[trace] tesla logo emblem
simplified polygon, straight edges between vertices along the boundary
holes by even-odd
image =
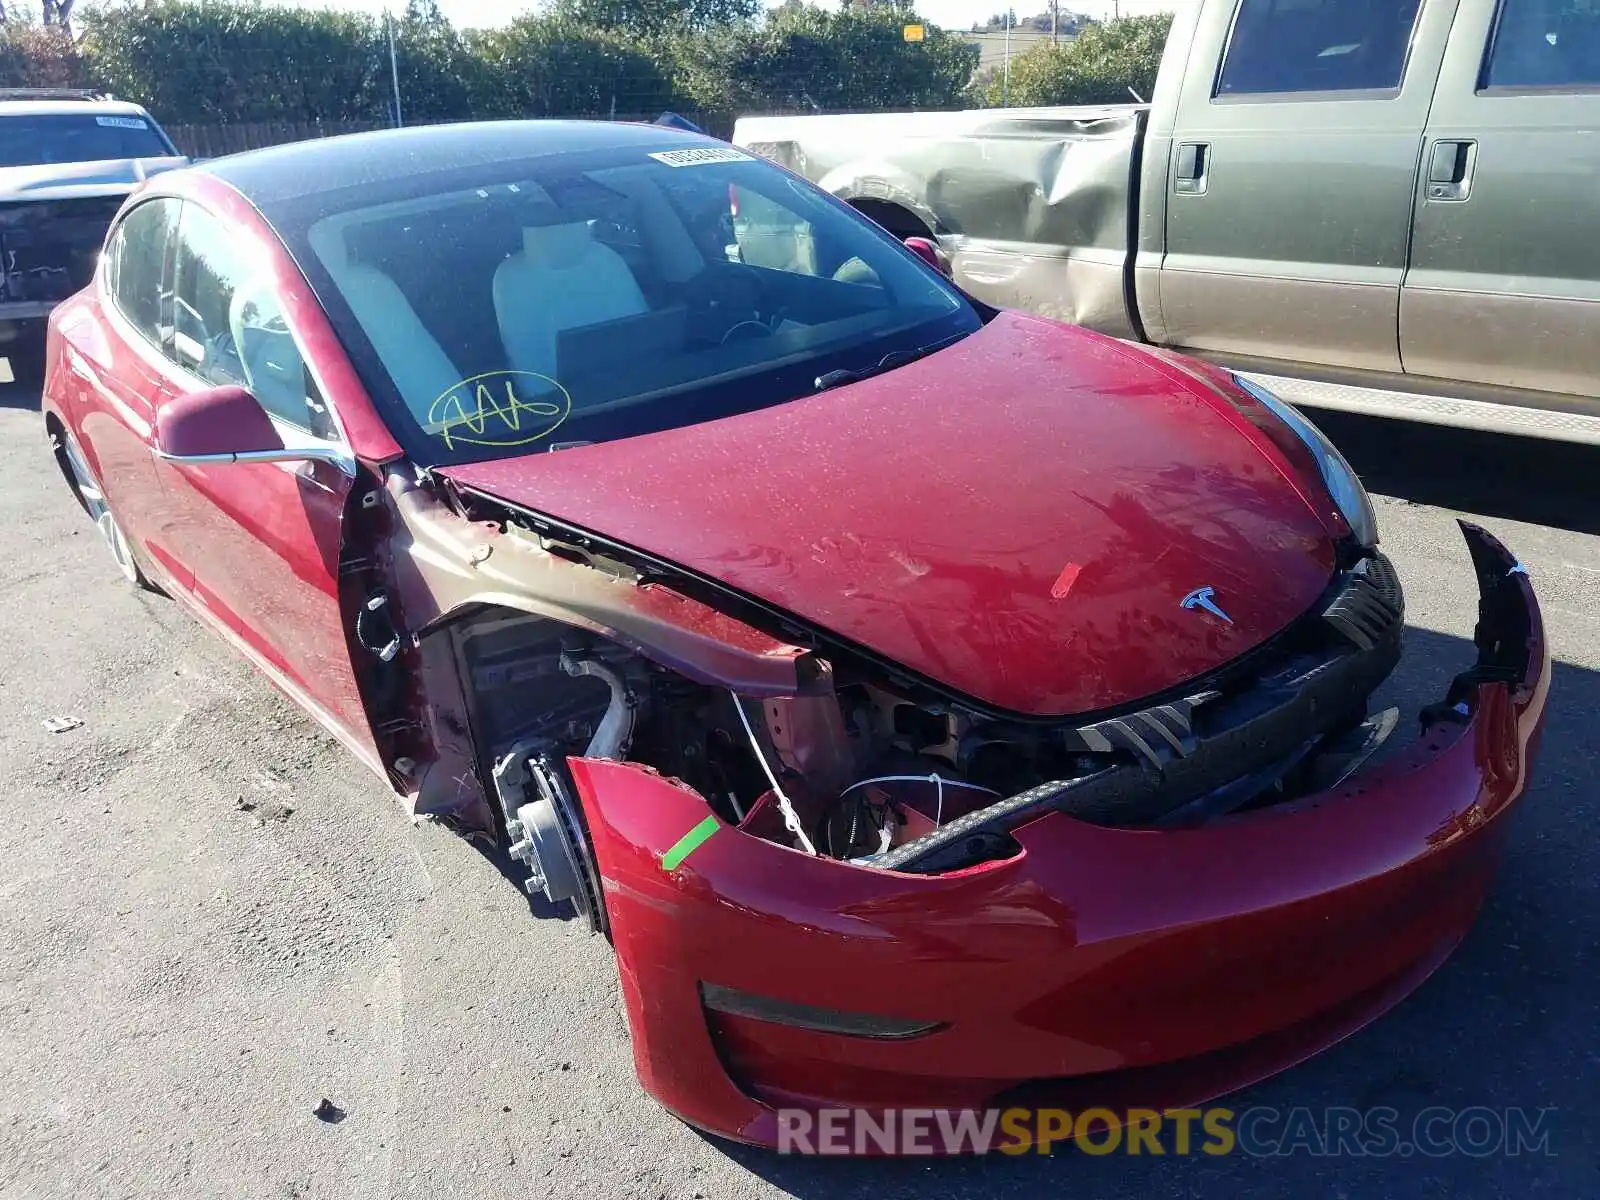
[[[1209,586],[1193,590],[1181,602],[1181,608],[1191,611],[1204,611],[1231,625],[1232,621],[1225,611],[1215,602],[1215,589]]]

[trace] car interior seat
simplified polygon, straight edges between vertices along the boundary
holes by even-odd
[[[228,318],[232,341],[251,392],[268,412],[299,425],[310,425],[305,365],[296,343],[277,312],[265,283],[252,286],[248,284],[236,290],[230,303]]]
[[[438,419],[430,410],[436,401],[462,381],[462,373],[431,334],[394,280],[375,266],[350,259],[343,237],[333,237],[316,247],[345,300],[387,368],[406,405],[418,422],[426,427]]]
[[[510,367],[555,379],[557,375],[556,342],[562,331],[643,314],[650,310],[636,278],[618,252],[594,240],[588,221],[523,227],[521,249],[508,256],[497,268],[493,280],[493,301],[501,337]]]

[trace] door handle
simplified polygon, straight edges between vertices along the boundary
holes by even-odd
[[[1180,194],[1193,195],[1204,194],[1207,188],[1210,159],[1210,146],[1204,143],[1182,143],[1178,146],[1174,166],[1174,191]]]
[[[1472,182],[1475,170],[1477,144],[1475,140],[1442,140],[1434,143],[1430,156],[1427,180],[1427,197],[1430,201],[1461,202],[1470,198]]]

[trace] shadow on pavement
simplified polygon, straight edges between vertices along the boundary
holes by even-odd
[[[12,384],[0,384],[0,408],[38,411],[42,405],[38,382],[26,382],[20,381]]]
[[[1594,1034],[1600,1027],[1600,1003],[1591,982],[1600,976],[1600,844],[1592,832],[1600,816],[1589,714],[1600,710],[1600,673],[1558,663],[1542,749],[1533,785],[1507,823],[1507,852],[1502,874],[1476,925],[1452,959],[1415,994],[1366,1029],[1301,1066],[1220,1101],[1238,1115],[1258,1106],[1277,1111],[1259,1118],[1267,1135],[1281,1134],[1291,1109],[1304,1108],[1320,1123],[1325,1109],[1393,1107],[1402,1136],[1432,1107],[1524,1110],[1533,1123],[1547,1109],[1548,1154],[1331,1156],[1306,1150],[1273,1159],[1244,1155],[1175,1157],[1170,1134],[1163,1157],[1116,1152],[1099,1157],[1064,1148],[1051,1157],[998,1155],[961,1159],[848,1160],[792,1157],[718,1142],[743,1167],[804,1200],[952,1197],[1169,1197],[1238,1198],[1326,1197],[1330,1200],[1491,1196],[1592,1197],[1595,1193],[1600,1097],[1592,1086],[1600,1061]],[[1470,641],[1413,628],[1405,661],[1387,691],[1406,715],[1405,735],[1415,732],[1414,713],[1475,657]]]
[[[1600,533],[1600,447],[1516,437],[1306,408],[1304,412],[1332,438],[1372,491],[1425,504],[1592,534]]]

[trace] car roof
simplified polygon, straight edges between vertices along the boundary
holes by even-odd
[[[412,127],[309,140],[217,158],[192,169],[220,178],[261,209],[311,194],[457,170],[466,171],[500,162],[563,153],[641,147],[660,149],[707,144],[711,139],[668,127],[621,122],[536,120],[461,123]]]
[[[0,117],[14,115],[119,115],[149,117],[148,112],[141,106],[127,101],[101,100],[62,99],[58,100],[0,100]]]

